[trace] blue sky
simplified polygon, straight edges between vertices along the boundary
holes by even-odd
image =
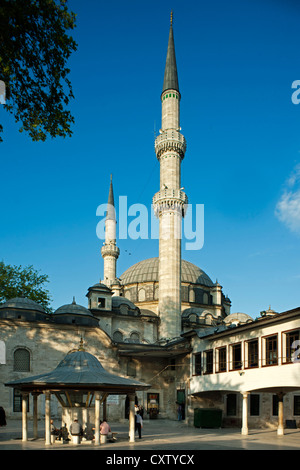
[[[300,60],[299,35],[300,5],[291,0],[195,1],[130,1],[69,0],[69,6],[77,15],[77,27],[73,35],[79,46],[69,62],[75,99],[70,106],[75,119],[72,138],[49,140],[43,143],[33,143],[27,135],[19,133],[17,123],[0,107],[0,120],[4,127],[4,143],[0,144],[1,172],[1,202],[0,257],[6,264],[32,265],[50,278],[49,289],[53,298],[53,309],[73,300],[86,306],[86,289],[103,278],[103,264],[100,252],[102,241],[96,237],[97,207],[107,200],[111,172],[113,176],[115,196],[127,196],[128,204],[141,203],[151,209],[152,197],[159,188],[159,167],[154,150],[154,134],[159,131],[161,120],[161,95],[169,29],[170,10],[174,10],[174,32],[181,101],[181,128],[187,142],[187,152],[182,164],[182,182],[191,204],[204,204],[205,216],[204,247],[197,251],[183,251],[183,257],[201,267],[215,282],[217,278],[232,301],[232,312],[244,312],[254,317],[270,305],[276,312],[299,307],[300,261],[300,106],[292,103],[292,83],[300,78]],[[128,240],[118,240],[121,253],[118,263],[118,276],[137,261],[158,255],[158,240]]]

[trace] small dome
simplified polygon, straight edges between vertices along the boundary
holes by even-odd
[[[142,316],[143,315],[155,317],[158,317],[153,311],[146,309],[141,309],[140,311]]]
[[[138,308],[135,304],[125,297],[119,296],[113,296],[112,299],[112,307],[114,308],[118,308],[123,304],[127,305],[130,309],[134,310],[138,310]]]
[[[105,294],[109,294],[112,295],[112,291],[109,287],[104,284],[100,282],[101,283],[97,283],[92,286],[88,288],[88,292],[87,296],[89,296],[89,294],[91,291],[100,292]]]
[[[278,315],[279,314],[272,309],[271,310],[271,306],[269,306],[269,309],[265,311],[260,312],[261,316],[263,317],[268,316],[266,317],[270,317]]]
[[[183,318],[187,317],[192,314],[197,314],[195,315],[199,316],[203,313],[203,309],[194,307],[193,307],[185,309],[182,313],[182,316]]]
[[[111,289],[109,287],[102,283],[97,283],[95,284],[91,287],[92,289],[96,288],[100,290],[111,291]]]
[[[80,305],[76,304],[75,300],[74,299],[72,304],[67,304],[60,307],[52,314],[55,315],[63,315],[67,314],[76,315],[84,315],[94,317],[92,313],[86,308]]]
[[[30,299],[22,297],[16,297],[6,301],[6,302],[0,305],[0,308],[10,308],[26,310],[33,310],[38,311],[44,313],[46,313],[43,307],[38,303]]]
[[[224,322],[227,324],[233,324],[233,323],[237,324],[241,324],[248,323],[253,321],[253,318],[247,314],[239,312],[235,313],[232,313],[228,315],[228,316],[224,318]]]
[[[159,282],[159,258],[155,257],[156,258],[150,258],[139,262],[127,269],[120,277],[122,285],[132,284],[140,282],[154,281]],[[183,282],[207,286],[211,288],[214,284],[207,274],[195,265],[183,259],[181,269],[182,273],[181,277]]]

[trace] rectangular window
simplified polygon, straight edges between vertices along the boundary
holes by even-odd
[[[231,370],[238,370],[242,368],[242,356],[241,343],[238,343],[231,346]]]
[[[105,308],[105,298],[98,298],[98,308]]]
[[[254,339],[254,340],[249,341],[246,343],[247,353],[246,355],[247,359],[247,367],[251,368],[258,367],[258,339]]]
[[[250,416],[259,416],[260,412],[260,395],[256,394],[250,394]]]
[[[229,416],[236,416],[237,414],[237,395],[235,394],[229,394],[227,395],[226,406],[226,415]]]
[[[22,412],[22,393],[19,391],[21,390],[14,389],[13,392],[13,412]],[[29,412],[29,394],[27,397],[27,412]]]
[[[289,363],[297,361],[297,363],[300,359],[299,352],[300,354],[300,337],[299,330],[294,330],[283,334],[283,352],[284,350],[283,357],[283,362],[285,363]]]
[[[213,350],[208,350],[204,352],[205,366],[204,374],[209,374],[213,373]]]
[[[217,372],[225,372],[227,369],[227,360],[226,347],[222,347],[217,349]]]
[[[278,349],[277,351],[278,346],[277,335],[273,335],[275,336],[270,336],[265,338],[265,349],[266,353],[265,358],[265,364],[268,365],[277,365],[278,361]]]
[[[201,352],[194,354],[194,375],[201,375],[202,369],[202,362],[201,358],[202,358]]]
[[[294,416],[300,416],[300,395],[295,395],[294,398],[294,408],[293,412]]]

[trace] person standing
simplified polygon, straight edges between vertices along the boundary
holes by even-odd
[[[7,422],[6,424],[6,416],[4,408],[1,405],[0,410],[0,426],[6,426]]]
[[[139,439],[141,439],[142,435],[141,437],[141,432],[143,425],[143,420],[141,415],[139,411],[138,411],[136,415],[136,427],[139,435]]]
[[[179,404],[177,409],[178,417],[178,421],[181,421],[182,419],[182,406],[183,405]]]

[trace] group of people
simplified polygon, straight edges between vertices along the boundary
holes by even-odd
[[[74,419],[69,429],[71,436],[76,436],[83,437],[87,440],[94,440],[95,436],[94,434],[95,428],[90,425],[87,425],[84,430],[82,426],[79,422],[78,419]],[[57,429],[54,425],[53,420],[51,420],[51,434],[55,436],[59,440],[63,439],[65,441],[70,441],[69,434],[66,424],[61,428]],[[100,421],[100,435],[107,435],[112,432],[110,426],[104,418],[103,421]]]

